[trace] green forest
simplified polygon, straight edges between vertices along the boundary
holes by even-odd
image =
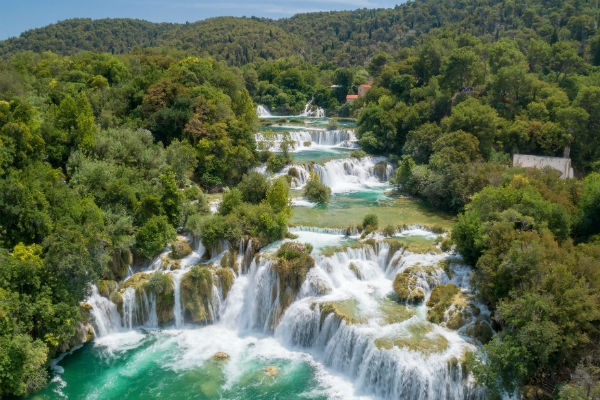
[[[81,342],[82,329],[90,311],[81,305],[94,282],[125,277],[127,264],[150,261],[182,231],[189,232],[209,247],[224,239],[234,243],[248,236],[258,249],[287,236],[290,214],[288,179],[269,180],[251,169],[265,163],[274,173],[290,162],[289,157],[258,148],[254,136],[259,127],[256,104],[282,115],[299,114],[310,99],[331,117],[356,119],[359,144],[367,154],[386,156],[394,165],[397,190],[458,217],[450,238],[466,262],[474,268],[473,282],[480,300],[491,310],[495,335],[483,346],[483,356],[473,356],[468,366],[491,399],[518,391],[521,398],[594,399],[600,398],[600,28],[600,8],[595,0],[416,0],[388,9],[300,14],[283,20],[225,17],[184,24],[158,24],[137,20],[67,20],[0,42],[0,397],[24,396],[47,386],[49,361]],[[563,180],[557,171],[514,168],[510,157],[514,153],[572,158],[576,178]],[[345,98],[369,81],[373,86],[364,97],[351,104]],[[314,181],[310,196],[327,201],[331,191]],[[217,214],[210,213],[207,195],[224,192]]]

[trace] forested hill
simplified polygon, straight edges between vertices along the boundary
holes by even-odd
[[[47,50],[64,55],[87,50],[117,53],[128,53],[136,47],[168,47],[199,55],[209,55],[238,66],[263,59],[274,59],[291,55],[300,55],[312,62],[327,61],[342,66],[363,63],[376,52],[383,51],[392,52],[415,44],[433,30],[458,30],[494,40],[503,37],[509,37],[514,39],[536,37],[547,41],[568,40],[580,41],[583,50],[591,37],[597,36],[598,8],[593,0],[530,0],[416,0],[388,9],[309,13],[278,20],[258,18],[244,18],[224,17],[183,24],[157,24],[139,20],[121,19],[73,19],[25,32],[19,37],[0,42],[0,57],[28,49],[38,52]]]

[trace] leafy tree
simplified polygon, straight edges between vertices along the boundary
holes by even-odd
[[[149,259],[153,257],[170,242],[176,238],[176,231],[165,216],[153,216],[142,226],[136,235],[136,247],[139,252]]]

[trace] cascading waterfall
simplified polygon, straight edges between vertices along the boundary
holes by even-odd
[[[266,118],[271,117],[271,114],[267,107],[260,105],[258,105],[257,108],[257,114],[259,118]]]
[[[349,245],[328,256],[316,255],[316,264],[309,272],[295,299],[285,310],[280,301],[284,290],[267,252],[254,258],[252,241],[241,239],[238,250],[236,278],[225,301],[218,286],[213,285],[211,306],[209,312],[217,327],[240,332],[271,334],[283,345],[303,349],[322,364],[351,378],[362,392],[371,393],[383,399],[426,399],[430,398],[461,399],[484,399],[482,391],[476,388],[459,360],[463,359],[466,352],[477,349],[462,338],[459,333],[428,322],[426,305],[406,306],[412,312],[405,320],[385,321],[385,309],[381,306],[392,289],[392,281],[396,274],[421,265],[438,265],[442,260],[461,261],[448,253],[413,254],[383,241],[358,245]],[[123,291],[122,324],[115,305],[94,290],[89,300],[99,336],[143,326],[157,327],[155,297],[137,294],[131,286]],[[451,282],[468,291],[470,268],[452,263],[452,278],[441,268],[436,268],[435,273],[421,276],[416,272],[418,286],[429,296],[433,287]],[[172,275],[175,295],[175,328],[183,327],[183,315],[180,297],[181,278],[200,258],[203,249],[196,249],[193,254],[181,260],[181,268],[167,272]],[[300,235],[299,241],[310,242],[312,234],[318,242],[324,241],[317,235],[329,235],[338,239],[346,234],[341,230],[297,226],[292,232]],[[405,347],[378,345],[378,341],[388,337],[405,339]],[[347,319],[326,308],[322,304],[341,304],[348,314]],[[411,348],[411,339],[434,343],[434,349]],[[400,232],[417,234],[419,227]],[[217,261],[226,256],[224,252],[212,259]],[[416,329],[422,329],[417,338],[412,337]]]
[[[310,178],[310,173],[313,172],[318,175],[322,183],[330,187],[333,193],[340,193],[356,191],[371,188],[376,188],[388,185],[389,180],[393,175],[393,167],[382,157],[364,157],[360,159],[356,158],[347,158],[331,160],[323,164],[296,164],[288,165],[274,176],[277,177],[284,175],[292,175],[291,186],[294,189],[302,189]]]
[[[305,106],[303,113],[299,116],[307,117],[320,118],[324,118],[325,116],[325,110],[320,107],[312,106],[312,103],[314,99],[312,99],[306,103]]]
[[[293,145],[293,149],[289,150],[295,152],[313,149],[316,147],[330,147],[353,148],[358,148],[357,139],[353,130],[334,130],[315,129],[311,130],[295,130],[285,133],[278,133],[267,135],[260,133],[255,134],[255,140],[259,143],[263,142],[271,145],[267,149],[274,152],[281,152],[281,144],[288,135]]]
[[[108,299],[100,295],[95,284],[92,288],[92,295],[87,299],[87,303],[91,306],[91,314],[94,322],[95,332],[95,336],[103,336],[113,332],[119,331],[123,329],[121,322],[121,317],[115,304]]]

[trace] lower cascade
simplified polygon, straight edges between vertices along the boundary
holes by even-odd
[[[270,346],[281,346],[283,352],[300,351],[327,374],[342,375],[352,383],[352,394],[333,393],[325,398],[351,398],[355,395],[384,399],[484,399],[483,392],[473,384],[465,361],[489,329],[489,311],[473,300],[468,283],[470,271],[456,254],[442,251],[434,246],[425,253],[413,253],[400,239],[371,236],[361,241],[356,235],[348,237],[336,247],[330,247],[310,255],[310,241],[319,241],[319,235],[343,236],[341,231],[300,227],[291,232],[300,233],[307,245],[289,239],[270,246],[255,255],[251,241],[242,239],[238,246],[224,244],[210,254],[200,245],[183,258],[177,259],[167,250],[146,268],[138,271],[121,283],[101,282],[88,300],[98,343],[129,331],[162,329],[167,335],[171,332],[185,341],[212,340],[210,335],[226,335],[231,346],[222,343],[204,352],[196,362],[205,363],[219,350],[217,359],[229,363],[236,346],[254,335],[273,341]],[[264,373],[272,378],[286,371],[277,366],[267,366]],[[295,250],[296,258],[281,258],[280,252]],[[413,228],[417,234],[435,235],[420,228]]]

